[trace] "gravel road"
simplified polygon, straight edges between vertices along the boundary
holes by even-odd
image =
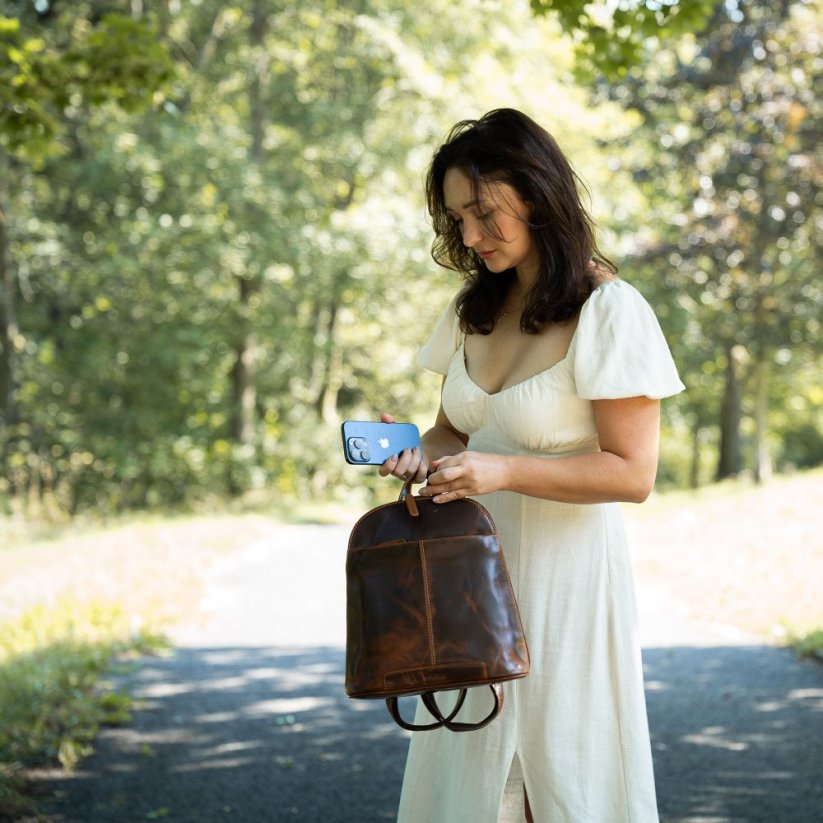
[[[35,784],[53,823],[79,823],[160,820],[208,823],[212,821],[360,823],[394,819],[408,737],[387,718],[383,703],[348,700],[343,693],[344,597],[343,565],[349,524],[282,527],[213,568],[200,612],[175,632],[176,653],[166,658],[145,659],[129,673],[117,675],[141,703],[131,726],[104,730],[93,755],[74,773],[42,772]],[[717,626],[699,626],[679,614],[677,606],[649,589],[639,591],[649,712],[662,823],[821,823],[823,819],[823,665],[796,661],[790,653]]]

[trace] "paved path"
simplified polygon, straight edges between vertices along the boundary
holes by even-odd
[[[73,775],[45,774],[39,784],[41,792],[58,794],[49,807],[54,823],[76,823],[160,820],[208,823],[212,821],[360,823],[394,819],[407,740],[378,703],[348,700],[343,693],[344,591],[343,568],[347,527],[312,526],[283,528],[215,569],[200,619],[178,630],[179,651],[168,659],[150,659],[125,678],[142,705],[129,728],[104,730],[95,754]],[[797,662],[792,655],[716,628],[697,627],[652,592],[641,592],[647,695],[662,823],[823,823],[823,665]]]

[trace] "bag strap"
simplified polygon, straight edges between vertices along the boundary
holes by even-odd
[[[434,714],[436,722],[429,724],[416,724],[406,721],[399,712],[398,696],[394,696],[386,699],[386,703],[390,714],[397,724],[403,728],[410,731],[424,731],[436,729],[442,727],[446,720],[438,709]],[[449,720],[453,717],[462,705],[465,699],[467,689],[460,689],[460,694],[454,711],[449,716]],[[424,699],[433,694],[433,692],[427,692],[420,696]]]
[[[460,693],[453,709],[448,715],[444,715],[436,701],[436,691],[429,691],[421,694],[421,698],[428,711],[432,714],[436,722],[429,724],[416,724],[407,722],[400,714],[397,697],[386,698],[386,703],[390,714],[397,724],[408,731],[425,731],[444,727],[454,732],[461,732],[477,730],[489,724],[500,712],[503,706],[504,696],[502,684],[488,684],[494,698],[494,705],[488,716],[481,721],[474,723],[464,723],[453,720],[464,704],[468,689],[460,689]]]
[[[400,492],[398,499],[401,502],[405,501],[408,512],[412,517],[419,517],[419,512],[415,498],[411,491],[412,484],[415,482],[413,476],[406,479]]]

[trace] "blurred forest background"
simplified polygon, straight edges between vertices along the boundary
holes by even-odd
[[[377,486],[374,476],[344,464],[339,432],[343,418],[374,419],[384,410],[427,427],[436,409],[439,381],[415,368],[414,355],[459,283],[431,261],[422,183],[431,152],[454,122],[502,105],[522,108],[554,133],[588,187],[604,249],[655,308],[689,391],[665,403],[659,487],[693,487],[744,472],[757,478],[823,464],[822,242],[823,238],[823,7],[818,0],[707,0],[656,2],[381,0],[0,0],[0,408],[3,414],[1,508],[57,517],[194,503],[257,492],[330,498]]]

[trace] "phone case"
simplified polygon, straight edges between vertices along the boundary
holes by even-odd
[[[345,421],[342,425],[342,434],[345,458],[348,463],[358,465],[381,465],[388,458],[408,448],[421,447],[421,441],[419,431],[416,425],[409,423],[388,423],[364,421]]]

